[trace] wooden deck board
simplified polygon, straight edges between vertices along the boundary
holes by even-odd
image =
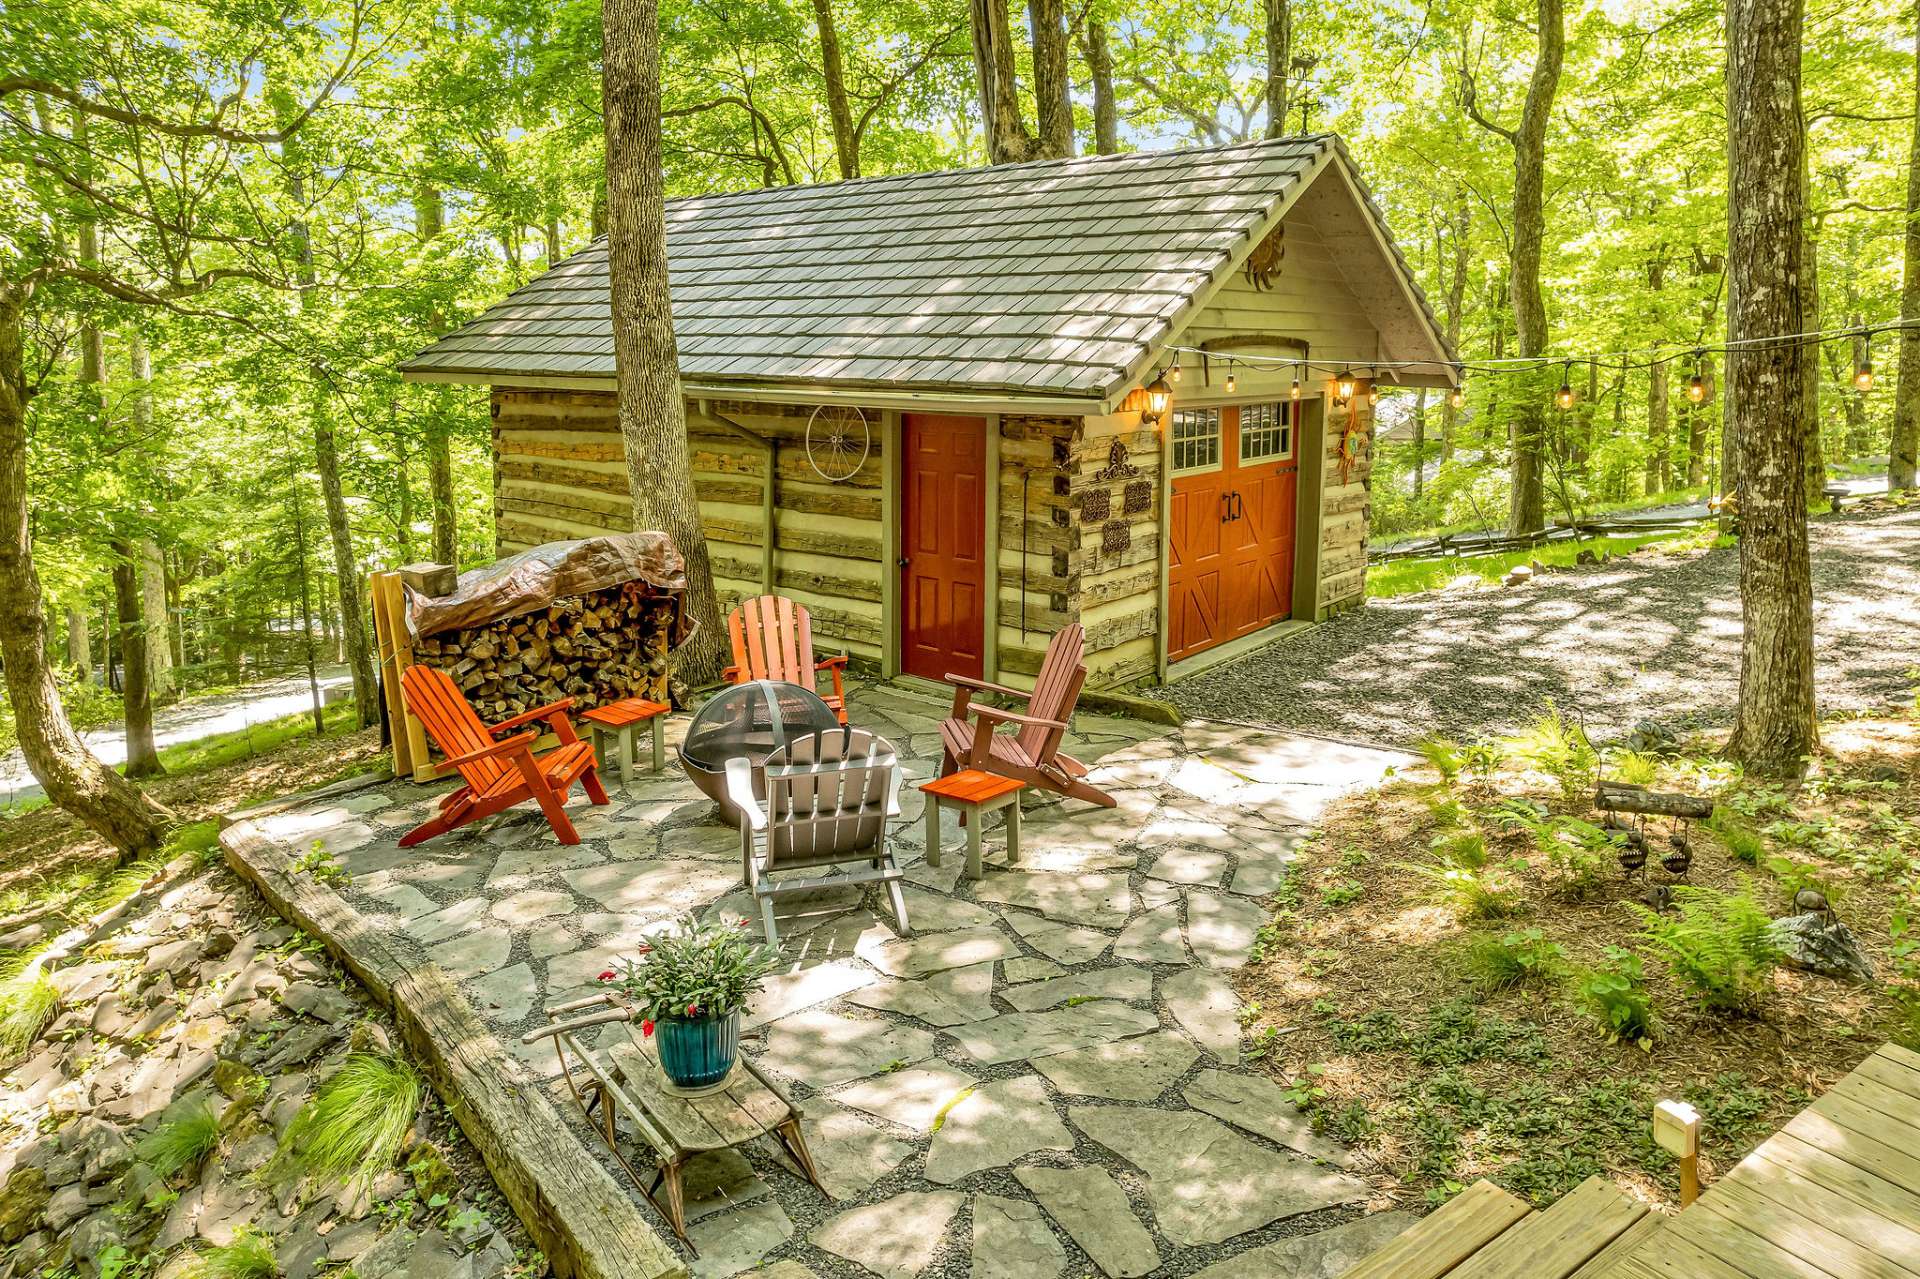
[[[1400,1234],[1386,1246],[1347,1272],[1343,1279],[1439,1279],[1532,1212],[1526,1203],[1488,1181],[1476,1182],[1443,1207]]]
[[[1649,1237],[1662,1229],[1667,1219],[1662,1213],[1646,1212],[1637,1221],[1570,1275],[1567,1279],[1601,1279],[1602,1275],[1612,1276],[1615,1263],[1646,1241]]]
[[[1626,1197],[1608,1178],[1593,1176],[1545,1210],[1520,1221],[1451,1272],[1451,1279],[1565,1279],[1646,1214],[1646,1207]]]

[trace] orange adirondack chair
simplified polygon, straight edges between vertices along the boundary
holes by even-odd
[[[728,621],[734,664],[723,671],[723,679],[734,685],[764,679],[792,683],[816,692],[816,672],[829,671],[834,691],[822,697],[842,725],[847,724],[843,676],[849,658],[844,654],[815,662],[809,611],[789,598],[770,595],[745,599],[730,613]]]
[[[567,713],[574,702],[569,698],[524,712],[493,726],[484,724],[446,671],[414,664],[402,673],[402,693],[408,710],[416,716],[466,784],[443,798],[437,815],[399,839],[399,847],[410,847],[530,799],[536,800],[562,845],[579,844],[580,838],[563,807],[570,785],[579,780],[593,804],[604,805],[610,801],[596,774],[592,745],[577,738]],[[499,734],[544,720],[560,741],[558,746],[537,756],[532,748],[540,733],[535,728],[495,741]]]
[[[1111,796],[1084,781],[1088,766],[1058,750],[1087,674],[1083,664],[1084,632],[1079,624],[1071,624],[1051,637],[1032,694],[949,672],[945,680],[956,688],[950,715],[941,725],[944,756],[941,776],[965,769],[978,769],[1110,808],[1117,804]],[[994,693],[1025,703],[1024,713],[971,704],[975,692]],[[1018,726],[1012,734],[994,731],[1002,724]]]

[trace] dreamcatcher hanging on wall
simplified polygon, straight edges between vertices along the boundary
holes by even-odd
[[[822,405],[815,408],[809,419],[805,436],[806,455],[810,466],[822,479],[832,483],[842,483],[854,477],[865,463],[871,449],[871,430],[865,414],[859,407],[846,405]]]

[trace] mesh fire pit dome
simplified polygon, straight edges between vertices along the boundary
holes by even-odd
[[[776,751],[798,738],[840,728],[836,715],[818,695],[795,684],[764,680],[731,687],[716,695],[696,714],[678,751],[686,775],[721,808],[727,820],[737,825],[742,816],[727,797],[725,770],[728,759],[747,758],[753,763],[756,795],[763,789],[762,765]]]

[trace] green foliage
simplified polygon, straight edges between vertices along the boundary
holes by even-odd
[[[1455,555],[1393,560],[1368,566],[1365,591],[1368,598],[1390,598],[1442,589],[1458,581],[1478,587],[1495,584],[1515,567],[1536,563],[1549,568],[1571,568],[1582,552],[1591,552],[1604,559],[1633,552],[1649,545],[1678,541],[1684,533],[1623,537],[1606,537],[1577,542],[1556,542],[1528,549],[1469,557]]]
[[[1433,735],[1423,738],[1415,744],[1415,749],[1441,776],[1444,782],[1451,783],[1458,777],[1464,764],[1461,744],[1444,736]]]
[[[1659,1029],[1650,994],[1646,989],[1643,963],[1638,955],[1623,948],[1609,946],[1605,963],[1581,974],[1576,987],[1576,1001],[1596,1020],[1612,1042],[1628,1041],[1648,1050]]]
[[[1673,890],[1678,918],[1670,918],[1633,904],[1643,923],[1642,937],[1649,951],[1666,960],[1675,977],[1704,1010],[1724,1014],[1748,1015],[1757,1011],[1764,995],[1771,990],[1772,973],[1779,961],[1779,950],[1766,931],[1770,919],[1748,890],[1726,894],[1707,888],[1682,885]]]
[[[1538,845],[1547,858],[1558,894],[1573,900],[1588,900],[1602,892],[1618,870],[1618,854],[1626,839],[1622,833],[1607,830],[1577,817],[1557,816],[1535,832]]]
[[[54,1014],[59,998],[57,989],[45,974],[36,969],[15,975],[0,985],[0,1061],[13,1061],[24,1057]]]
[[[1555,778],[1560,787],[1563,799],[1570,804],[1582,801],[1592,788],[1597,775],[1599,756],[1583,728],[1568,720],[1550,700],[1544,711],[1532,719],[1522,731],[1505,742],[1508,755]]]
[[[1631,750],[1624,749],[1608,753],[1606,764],[1610,779],[1633,785],[1648,786],[1654,784],[1658,777],[1659,763],[1657,758]]]
[[[391,1166],[425,1098],[425,1086],[417,1071],[402,1058],[374,1053],[354,1053],[326,1080],[296,1116],[278,1153],[266,1171],[269,1180],[301,1175],[366,1182]]]
[[[324,884],[344,886],[350,883],[352,877],[340,864],[336,856],[326,848],[323,841],[315,840],[310,848],[293,861],[293,870],[297,873],[304,873]]]
[[[236,1230],[230,1244],[211,1247],[198,1254],[189,1273],[193,1279],[276,1279],[281,1273],[271,1239],[264,1234],[250,1227],[242,1227]]]
[[[177,1173],[197,1168],[202,1160],[217,1147],[219,1138],[218,1117],[208,1099],[201,1095],[175,1107],[156,1129],[139,1140],[134,1147],[134,1156],[163,1182],[171,1180]]]
[[[1764,839],[1754,830],[1742,822],[1732,810],[1723,805],[1716,805],[1707,827],[1719,837],[1732,857],[1749,865],[1757,866],[1765,856],[1766,846]]]
[[[1334,882],[1323,887],[1320,893],[1321,904],[1330,909],[1337,909],[1349,905],[1358,900],[1364,895],[1364,886],[1356,881],[1348,879]]]
[[[1469,939],[1461,949],[1459,958],[1461,967],[1470,983],[1483,990],[1501,990],[1530,985],[1546,985],[1558,980],[1565,970],[1565,952],[1562,946],[1546,939],[1541,928],[1530,928],[1501,934],[1480,934]]]
[[[602,973],[602,980],[618,986],[651,1021],[721,1015],[741,1008],[780,962],[779,950],[755,940],[744,920],[712,920],[705,923],[690,915],[638,947],[640,959],[622,958],[618,972]]]

